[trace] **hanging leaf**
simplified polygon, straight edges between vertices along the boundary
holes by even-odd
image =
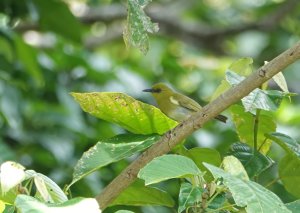
[[[141,52],[145,54],[148,52],[149,46],[148,33],[154,33],[158,31],[158,25],[152,23],[150,18],[146,15],[143,9],[150,1],[150,0],[145,1],[133,0],[128,0],[127,3],[128,13],[127,18],[127,22],[124,29],[123,35],[126,46],[131,46],[139,48]]]

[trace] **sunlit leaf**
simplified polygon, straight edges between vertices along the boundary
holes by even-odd
[[[227,156],[223,159],[222,164],[222,166],[225,172],[227,172],[232,175],[237,177],[243,180],[249,180],[247,173],[242,164],[236,157],[232,156]]]
[[[127,46],[131,46],[139,48],[142,53],[146,54],[149,48],[148,33],[154,33],[158,31],[158,25],[151,22],[150,18],[146,15],[143,9],[150,1],[150,0],[145,1],[133,0],[129,0],[126,2],[128,2],[127,6],[128,10],[127,22],[124,29],[123,35],[125,43]]]
[[[111,206],[116,205],[131,205],[135,206],[154,205],[165,206],[169,207],[173,207],[175,203],[171,196],[166,192],[156,188],[144,186],[144,185],[143,181],[139,180],[138,180],[126,189],[110,204]]]
[[[175,178],[186,177],[190,177],[194,175],[202,175],[201,171],[198,168],[194,162],[189,158],[179,155],[163,155],[165,156],[158,157],[153,160],[149,163],[143,168],[142,168],[138,174],[138,178],[145,180],[145,185],[147,185],[160,182],[166,180]]]
[[[234,105],[230,107],[230,109],[234,124],[235,124],[240,141],[245,143],[252,147],[253,147],[254,140],[254,136],[253,131],[255,119],[253,115],[251,113],[247,112],[244,111],[243,107],[242,107],[238,105]],[[261,114],[259,116],[258,130],[257,137],[258,148],[260,152],[265,153],[269,150],[271,143],[270,139],[266,139],[265,134],[268,133],[276,131],[276,124],[273,119],[273,118],[267,115]]]
[[[287,84],[284,76],[282,72],[280,72],[278,73],[272,77],[273,79],[276,83],[281,89],[283,91],[288,93],[289,92]]]
[[[267,156],[264,155],[257,151],[254,151],[251,147],[244,143],[236,143],[232,145],[231,144],[230,150],[228,154],[234,156],[240,160],[246,170],[249,177],[251,178],[258,175],[265,170],[270,167],[273,163],[272,159]]]
[[[76,212],[80,212],[99,213],[101,212],[99,208],[99,206],[96,200],[92,198],[75,198],[60,204],[45,204],[30,196],[24,195],[19,195],[16,199],[15,204],[19,211],[23,213],[59,213]]]
[[[3,196],[10,190],[15,187],[19,184],[24,180],[26,176],[24,170],[26,169],[22,165],[15,162],[9,161],[5,161],[7,162],[2,163],[0,169],[0,179],[2,196]]]
[[[179,195],[179,202],[178,211],[179,213],[183,211],[187,208],[195,205],[196,202],[200,202],[201,200],[201,196],[203,191],[200,187],[194,186],[192,184],[185,182],[181,184]]]
[[[120,135],[106,140],[102,140],[85,152],[74,168],[73,178],[72,182],[69,187],[73,184],[87,175],[111,163],[116,162],[122,159],[129,157],[137,152],[141,151],[149,147],[159,139],[159,136],[155,135],[150,136],[138,135]]]
[[[272,192],[268,190],[262,186],[254,182],[250,181],[243,180],[235,176],[231,175],[223,170],[214,166],[204,163],[204,164],[211,172],[215,178],[222,178],[224,185],[228,187],[236,204],[241,207],[246,207],[246,213],[267,213],[271,212],[276,213],[286,213],[290,212],[285,206],[281,200]]]
[[[127,130],[133,133],[138,134],[150,134],[155,133],[162,134],[169,130],[177,125],[177,123],[169,118],[164,114],[157,108],[153,106],[139,101],[125,94],[121,93],[99,92],[98,93],[94,92],[95,93],[70,93],[80,105],[83,110],[93,115],[94,116],[110,122],[115,123],[121,126]]]

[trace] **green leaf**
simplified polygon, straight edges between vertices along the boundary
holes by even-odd
[[[158,26],[157,24],[153,24],[150,19],[145,13],[143,9],[150,1],[150,0],[145,1],[131,0],[126,1],[128,2],[127,6],[128,10],[127,22],[124,29],[123,35],[126,46],[131,46],[139,48],[141,52],[145,54],[148,52],[149,47],[148,34],[146,33],[154,33],[158,31]]]
[[[60,204],[46,204],[41,202],[30,196],[24,195],[18,195],[16,199],[15,204],[19,211],[23,213],[42,213],[40,212],[49,213],[53,213],[80,212],[99,213],[101,212],[99,208],[98,204],[96,200],[92,198],[75,198]]]
[[[136,134],[150,134],[155,133],[162,134],[169,130],[177,125],[177,122],[170,119],[157,108],[151,105],[146,104],[135,99],[125,94],[121,93],[99,92],[98,93],[94,92],[95,93],[70,93],[80,105],[83,110],[93,115],[94,116],[110,122],[116,123],[124,128],[129,131]]]
[[[290,155],[288,154],[280,160],[279,165],[279,176],[283,184],[287,191],[293,195],[298,198],[300,198],[300,158],[294,155]]]
[[[194,162],[189,158],[183,156],[177,155],[163,155],[165,156],[158,157],[154,159],[143,168],[142,168],[138,174],[138,178],[145,180],[145,185],[147,185],[160,182],[166,180],[174,178],[186,177],[190,177],[196,175],[202,175],[201,171],[198,168]]]
[[[232,71],[242,76],[246,76],[245,77],[251,74],[252,73],[252,69],[253,59],[249,57],[243,57],[245,58],[241,58],[234,62],[229,66],[228,70]]]
[[[255,150],[255,151],[249,146],[247,144],[243,143],[236,143],[232,145],[231,146],[228,154],[234,156],[240,160],[246,170],[249,177],[251,178],[258,175],[265,170],[270,167],[274,163],[271,158],[268,157]]]
[[[286,213],[290,212],[284,205],[280,199],[272,192],[268,190],[262,186],[254,182],[250,181],[243,180],[235,176],[231,175],[223,170],[212,165],[205,163],[204,164],[211,172],[215,178],[223,178],[223,184],[228,187],[236,204],[241,207],[246,207],[247,213]]]
[[[280,91],[272,90],[262,90],[257,88],[250,93],[250,94],[243,98],[242,99],[243,106],[245,107],[246,111],[248,111],[252,112],[256,109],[262,109],[268,111],[276,111],[278,108],[281,102],[284,97],[292,95],[293,94],[287,94]],[[241,76],[236,73],[231,71],[227,71],[226,74],[226,80],[233,86],[237,85],[238,84],[246,78],[242,76]]]
[[[300,211],[300,200],[298,200],[288,203],[285,204],[288,209],[292,211],[292,213],[299,213]]]
[[[61,203],[67,201],[68,199],[67,197],[58,185],[52,180],[46,176],[40,173],[37,173],[33,170],[27,170],[25,171],[27,178],[33,178],[37,191],[37,192],[44,201],[44,202],[51,203]]]
[[[185,182],[181,184],[179,195],[179,204],[178,211],[179,213],[190,207],[195,205],[195,203],[200,202],[202,197],[201,196],[203,191],[200,187],[194,186],[192,184]]]
[[[0,201],[0,211],[1,213],[4,212],[5,207],[5,203],[1,200]]]
[[[167,193],[166,192],[156,188],[149,187],[145,187],[143,181],[139,180],[138,180],[122,192],[110,205],[110,206],[117,205],[131,205],[136,206],[155,205],[173,207],[175,203],[171,196]]]
[[[254,116],[250,113],[249,112],[245,112],[243,108],[238,105],[234,105],[230,107],[230,109],[234,124],[235,124],[240,141],[247,144],[252,147],[253,147],[254,139],[253,129],[255,120],[254,121]],[[266,154],[269,149],[271,144],[270,140],[266,139],[265,134],[268,133],[276,131],[276,125],[272,117],[268,116],[269,115],[260,114],[259,119],[257,138],[259,151]]]
[[[127,210],[119,210],[114,213],[135,213],[135,212]]]
[[[282,133],[277,132],[273,132],[273,133],[266,134],[266,137],[274,141],[275,142],[284,149],[287,153],[288,154],[292,155],[296,155],[296,156],[300,157],[300,143],[298,142],[294,139],[289,136]]]
[[[234,72],[242,76],[249,76],[247,75],[251,74],[252,70],[253,59],[248,57],[244,57],[246,58],[241,58],[231,64],[227,70],[228,71]],[[220,85],[217,88],[211,98],[211,101],[215,99],[221,94],[228,90],[230,88],[230,84],[225,80],[222,80]]]
[[[242,164],[236,157],[232,156],[228,156],[223,159],[222,165],[224,169],[224,171],[243,180],[249,180],[247,173]]]
[[[77,163],[74,169],[73,178],[72,183],[67,187],[69,187],[73,184],[87,175],[111,163],[116,162],[122,159],[129,157],[137,152],[141,151],[149,147],[159,139],[159,136],[155,135],[150,136],[138,135],[119,135],[110,139],[101,141],[84,153],[80,160]]]
[[[55,0],[39,1],[41,0],[34,0],[34,3],[37,8],[39,15],[39,20],[40,26],[43,30],[47,30],[52,31],[76,42],[80,43],[82,34],[81,25],[77,18],[71,13],[67,5],[63,1]],[[55,15],[53,15],[53,11],[55,11]]]
[[[30,46],[24,42],[22,38],[16,35],[14,38],[16,50],[19,59],[23,65],[25,69],[32,78],[35,86],[38,87],[43,87],[45,83],[44,80],[40,67],[37,60],[37,54],[35,50]]]

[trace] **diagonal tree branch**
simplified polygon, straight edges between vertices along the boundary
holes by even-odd
[[[114,179],[96,198],[102,210],[106,208],[120,193],[136,180],[139,170],[156,157],[160,156],[167,153],[175,146],[192,133],[219,114],[228,107],[247,95],[253,90],[258,87],[279,72],[284,70],[289,65],[300,59],[300,42],[293,47],[287,50],[259,69],[235,87],[233,87],[224,93],[212,102],[205,106],[203,109],[187,120],[181,123],[173,129],[164,134],[159,141],[143,153],[142,153],[138,159],[133,162]]]

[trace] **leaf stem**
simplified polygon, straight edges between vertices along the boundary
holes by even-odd
[[[254,120],[254,148],[253,153],[255,153],[255,151],[258,151],[258,144],[257,142],[258,132],[259,118],[261,110],[259,108],[258,110],[257,108],[256,113]]]

